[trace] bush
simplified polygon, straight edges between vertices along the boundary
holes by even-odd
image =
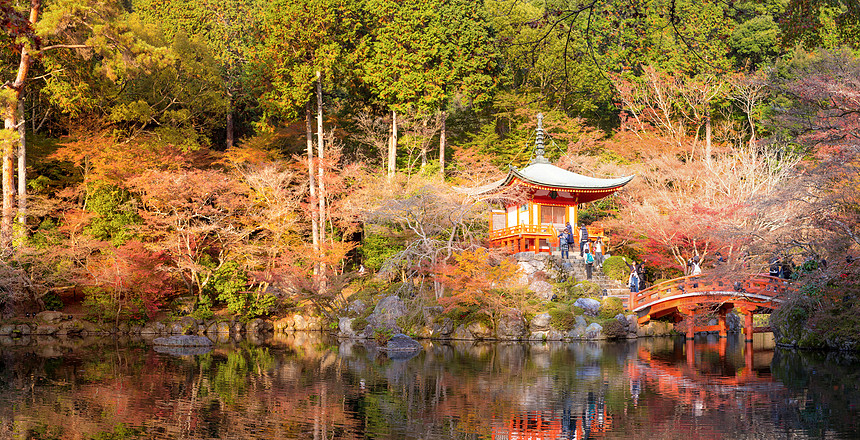
[[[613,297],[609,297],[604,299],[601,306],[599,310],[599,317],[604,319],[608,319],[613,318],[620,313],[624,313],[623,301],[619,298]]]
[[[576,321],[576,315],[574,311],[574,307],[563,304],[558,308],[551,308],[548,312],[550,315],[550,324],[553,329],[564,331],[569,330],[575,327]]]
[[[605,336],[609,339],[617,339],[626,338],[627,334],[627,330],[624,324],[617,320],[610,320],[603,325],[603,332]]]
[[[368,269],[375,272],[379,270],[386,261],[405,247],[396,243],[390,238],[390,234],[384,234],[384,231],[377,231],[381,233],[375,233],[370,231],[366,231],[360,250],[364,266]]]
[[[621,256],[613,256],[606,259],[603,264],[603,272],[612,279],[617,280],[625,280],[629,274],[630,270],[626,258]]]
[[[65,306],[61,298],[55,291],[50,291],[41,297],[43,302],[44,302],[46,310],[56,311],[60,310]]]
[[[591,298],[598,298],[602,295],[603,289],[599,284],[589,281],[581,281],[575,285],[573,290],[574,300],[577,298],[582,298],[586,297]]]

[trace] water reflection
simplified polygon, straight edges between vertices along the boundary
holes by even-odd
[[[776,351],[771,340],[760,338],[748,345],[740,339],[650,339],[621,343],[518,343],[424,342],[425,350],[411,359],[391,359],[371,346],[351,341],[337,341],[312,333],[299,333],[265,341],[223,343],[207,354],[181,357],[158,353],[144,340],[45,340],[5,345],[0,358],[0,438],[127,438],[446,439],[512,439],[667,438],[858,438],[857,405],[860,394],[857,360],[847,355]]]

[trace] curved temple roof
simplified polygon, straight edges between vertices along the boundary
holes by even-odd
[[[584,203],[600,199],[613,193],[631,181],[635,177],[632,175],[619,178],[609,179],[590,177],[568,171],[548,163],[534,163],[521,170],[511,167],[508,176],[491,184],[472,190],[473,194],[486,194],[497,190],[506,186],[519,184],[537,189],[561,191],[567,191],[578,194],[577,203]]]

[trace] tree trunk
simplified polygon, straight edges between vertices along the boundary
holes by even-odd
[[[441,112],[441,123],[440,136],[439,153],[440,175],[444,181],[445,175],[445,151],[447,146],[446,143],[446,123],[447,115],[445,112]]]
[[[226,147],[231,149],[234,145],[234,118],[233,114],[232,109],[227,113],[226,130]]]
[[[319,193],[318,197],[319,203],[319,239],[321,244],[325,242],[326,205],[325,198],[326,198],[324,180],[324,144],[322,94],[321,74],[318,70],[316,73],[317,81],[316,87],[317,109],[317,143],[318,150],[317,154],[318,162],[318,185]]]
[[[26,179],[26,133],[24,115],[24,101],[19,99],[18,108],[18,112],[21,119],[17,122],[19,135],[18,156],[18,181],[17,179],[18,187],[17,203],[18,215],[18,222],[23,225],[26,224],[27,204]]]
[[[388,176],[391,177],[394,175],[396,168],[396,160],[397,138],[397,124],[396,111],[392,111],[392,134],[391,141],[389,145],[388,156]]]
[[[12,90],[11,96],[7,96],[8,101],[4,108],[4,129],[7,130],[2,147],[2,188],[3,196],[2,219],[0,219],[0,249],[4,254],[12,251],[12,233],[14,194],[14,178],[13,157],[15,153],[15,138],[17,134],[13,132],[18,129],[17,121],[18,103],[21,98],[31,63],[30,48],[26,42],[21,48],[19,67],[15,81],[10,85],[4,85]],[[29,22],[32,26],[38,20],[42,4],[41,0],[31,0]]]
[[[706,164],[711,165],[712,143],[712,127],[710,113],[708,112],[705,118],[705,135],[706,139],[705,148],[705,158]]]
[[[320,247],[319,240],[318,212],[316,208],[317,202],[313,146],[312,105],[310,99],[306,105],[306,130],[307,150],[308,162],[309,184],[309,195],[311,210],[312,232],[312,241],[314,253],[318,255]],[[318,274],[318,265],[314,264],[314,274]]]

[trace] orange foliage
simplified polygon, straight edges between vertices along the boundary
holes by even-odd
[[[449,311],[459,307],[467,308],[478,307],[482,313],[492,318],[508,309],[519,305],[504,290],[519,273],[519,269],[516,263],[509,259],[492,254],[486,248],[479,248],[472,250],[465,250],[454,254],[455,264],[443,264],[438,270],[437,279],[451,291],[451,295],[439,298],[438,302]]]

